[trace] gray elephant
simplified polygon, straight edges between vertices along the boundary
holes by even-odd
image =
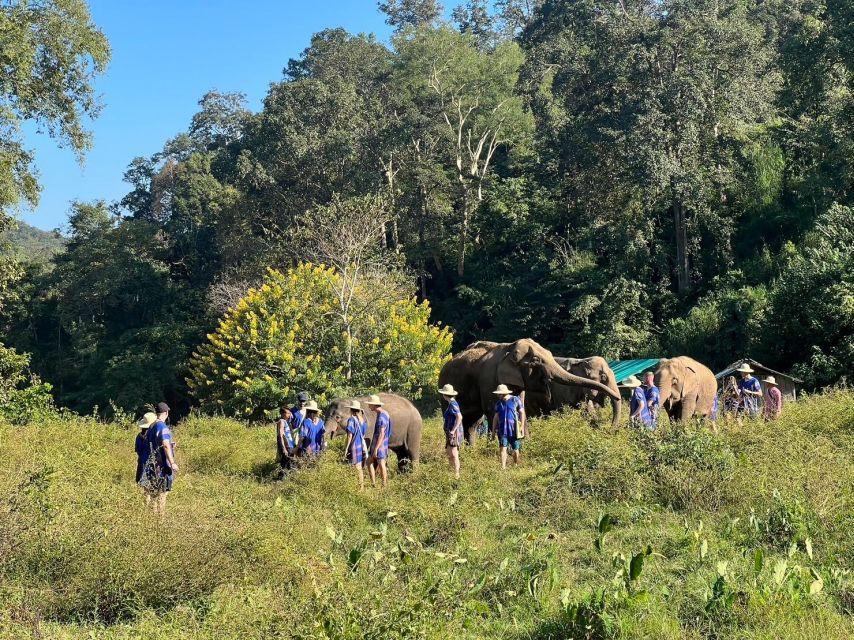
[[[599,381],[613,391],[618,397],[610,397],[595,389],[584,388],[553,384],[551,390],[553,398],[553,403],[556,409],[566,405],[578,408],[587,408],[591,413],[595,413],[595,407],[604,407],[607,400],[611,402],[613,416],[612,421],[613,426],[619,426],[621,415],[621,400],[619,396],[620,392],[613,372],[604,358],[597,356],[582,359],[565,357],[554,357],[557,363],[571,373],[586,378]]]
[[[469,443],[473,443],[476,436],[475,426],[484,414],[491,423],[493,415],[495,398],[493,391],[500,384],[505,384],[515,393],[525,392],[525,401],[527,416],[534,417],[546,414],[554,409],[552,390],[554,384],[594,389],[610,397],[619,399],[619,394],[599,382],[570,373],[560,366],[549,351],[531,339],[522,339],[512,343],[476,342],[446,364],[440,373],[439,385],[452,384],[459,393],[457,397],[463,416],[464,432]]]
[[[709,368],[686,355],[672,358],[660,360],[654,375],[655,384],[660,390],[661,409],[673,420],[687,420],[693,417],[707,418],[712,416],[714,403],[717,392],[717,381],[713,373]]]
[[[418,410],[408,399],[394,394],[380,393],[379,398],[384,403],[383,408],[388,412],[392,422],[392,428],[389,447],[397,456],[399,470],[406,470],[419,462],[423,422]],[[367,408],[368,395],[363,397],[341,398],[333,400],[325,414],[326,427],[330,438],[346,433],[346,425],[351,413],[349,406],[357,399],[365,409],[365,418],[368,423],[366,439],[369,444],[373,436],[376,419],[376,413]]]

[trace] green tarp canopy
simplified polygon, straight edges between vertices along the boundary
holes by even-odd
[[[659,359],[654,359],[616,360],[609,360],[608,364],[613,371],[618,384],[630,376],[640,374],[648,370],[654,371],[658,367]]]

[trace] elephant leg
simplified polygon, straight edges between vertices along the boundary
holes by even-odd
[[[402,473],[409,471],[412,467],[412,461],[410,457],[409,452],[404,444],[390,449],[396,454],[398,465],[398,471]]]
[[[469,445],[474,445],[477,438],[477,427],[483,415],[473,416],[472,414],[463,416],[463,428],[465,439]]]
[[[411,443],[412,444],[408,443],[407,448],[407,452],[413,468],[419,463],[420,457],[420,445],[421,447],[420,436]]]
[[[694,415],[696,408],[696,398],[683,398],[681,403],[680,418],[683,421],[689,421]]]

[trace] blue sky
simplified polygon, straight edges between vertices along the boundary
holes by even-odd
[[[309,43],[311,35],[325,28],[341,26],[354,33],[369,32],[386,41],[390,31],[376,7],[376,0],[255,0],[244,2],[221,0],[149,0],[133,2],[125,0],[89,0],[93,19],[109,39],[113,51],[111,65],[95,86],[105,105],[100,117],[91,124],[95,145],[81,169],[69,149],[58,149],[50,138],[29,133],[26,144],[34,150],[43,190],[38,208],[21,212],[21,220],[46,230],[65,226],[70,200],[118,199],[129,190],[121,177],[130,159],[157,152],[167,139],[186,129],[202,95],[211,89],[246,92],[250,108],[258,111],[270,83],[280,80],[288,59],[297,56]]]

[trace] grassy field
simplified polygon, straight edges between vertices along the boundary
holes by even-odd
[[[521,468],[499,471],[493,442],[462,451],[463,479],[455,483],[445,464],[439,420],[427,421],[422,464],[409,476],[392,473],[390,490],[357,491],[354,472],[338,462],[344,442],[338,438],[319,465],[274,480],[272,427],[249,427],[227,420],[194,418],[175,428],[181,472],[169,501],[169,520],[161,525],[144,508],[134,482],[133,428],[72,417],[25,427],[0,426],[0,638],[193,639],[256,638],[820,638],[827,640],[854,637],[854,467],[854,393],[837,391],[790,406],[779,424],[723,425],[719,437],[695,428],[671,428],[656,434],[591,429],[582,416],[572,413],[534,423]]]

